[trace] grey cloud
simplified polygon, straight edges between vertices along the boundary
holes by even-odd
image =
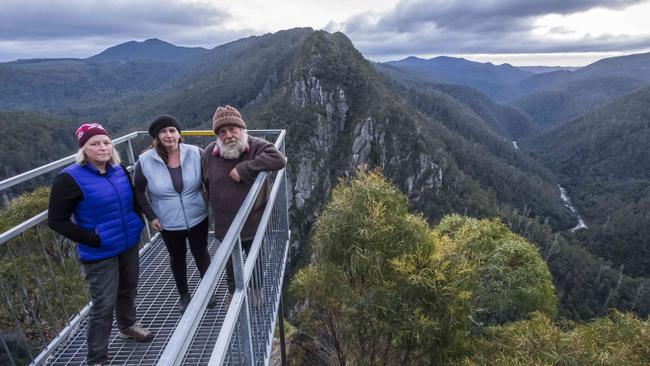
[[[414,27],[419,24],[433,22],[437,27],[457,29],[461,27],[480,27],[486,23],[502,23],[504,27],[510,28],[512,22],[521,23],[523,18],[529,18],[549,14],[570,14],[587,10],[598,7],[613,9],[620,9],[638,3],[644,2],[644,0],[554,0],[543,1],[537,0],[504,0],[492,1],[470,0],[437,0],[433,1],[419,0],[401,0],[392,11],[384,16],[377,24],[380,28],[398,29],[406,25]]]
[[[537,53],[590,52],[625,51],[632,50],[647,49],[650,44],[650,36],[639,37],[606,35],[597,37],[586,36],[578,40],[570,41],[551,41],[522,34],[502,34],[497,37],[486,35],[439,32],[435,34],[412,34],[407,37],[403,34],[382,33],[355,41],[355,45],[366,55],[371,58],[386,55],[450,54],[470,54],[475,53],[498,54]]]
[[[98,53],[109,47],[131,40],[142,40],[154,37],[179,45],[211,48],[230,41],[258,33],[254,29],[241,27],[234,29],[223,25],[231,20],[232,16],[225,11],[208,3],[183,3],[176,1],[138,0],[129,1],[65,0],[38,1],[34,0],[3,0],[0,12],[0,62],[9,61],[19,58],[46,57],[88,57]]]
[[[564,35],[573,33],[571,30],[566,27],[562,26],[558,26],[556,27],[551,27],[553,28],[549,29],[549,33],[554,34]]]
[[[0,40],[39,40],[64,38],[83,38],[91,36],[115,36],[146,37],[152,35],[162,37],[166,34],[172,34],[178,30],[190,28],[201,29],[228,19],[229,15],[223,11],[206,4],[190,4],[152,0],[132,1],[104,1],[60,0],[46,1],[22,0],[4,0],[0,14]]]
[[[392,10],[380,15],[369,13],[358,14],[339,24],[338,28],[347,34],[361,51],[370,57],[388,55],[487,53],[538,53],[604,51],[621,51],[648,47],[649,37],[617,36],[608,35],[595,38],[589,36],[573,41],[560,41],[532,34],[535,27],[535,17],[551,14],[570,14],[597,8],[621,9],[649,0],[577,0],[573,1],[559,0],[542,1],[536,0],[495,0],[491,1],[473,0],[402,0]],[[556,28],[549,31],[555,34],[566,33],[566,29]],[[338,24],[329,24],[333,28]]]

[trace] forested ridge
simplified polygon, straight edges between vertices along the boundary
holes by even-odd
[[[550,168],[558,173],[562,183],[571,193],[573,200],[584,216],[590,228],[577,233],[575,239],[590,251],[615,263],[623,268],[623,272],[632,276],[650,277],[648,222],[650,218],[650,160],[649,156],[650,134],[648,127],[650,123],[650,88],[644,88],[548,133],[524,142],[523,146],[544,161]]]

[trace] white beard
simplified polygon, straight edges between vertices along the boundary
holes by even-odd
[[[219,137],[216,141],[220,156],[224,158],[229,160],[238,159],[245,150],[247,146],[248,142],[248,137],[247,133],[243,130],[241,139],[236,141],[232,141],[228,143],[224,143]]]

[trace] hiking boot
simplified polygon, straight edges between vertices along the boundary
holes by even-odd
[[[182,314],[183,314],[187,308],[191,300],[191,295],[189,294],[180,294],[178,309],[181,315]]]
[[[226,294],[224,301],[224,307],[226,307],[227,308],[230,304],[232,300],[234,293],[227,291]]]
[[[150,342],[153,338],[152,332],[145,328],[139,323],[136,323],[125,329],[119,331],[118,336],[125,339],[133,339],[139,342]]]
[[[215,295],[213,294],[210,299],[206,307],[211,309],[215,307],[217,303],[217,299]]]

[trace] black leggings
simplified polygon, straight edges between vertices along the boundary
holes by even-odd
[[[188,294],[186,255],[187,250],[186,245],[186,240],[189,241],[190,250],[193,256],[202,279],[207,271],[211,261],[209,252],[207,247],[208,245],[207,239],[209,226],[208,218],[188,230],[170,231],[164,230],[160,232],[169,253],[170,265],[176,284],[179,294]]]

